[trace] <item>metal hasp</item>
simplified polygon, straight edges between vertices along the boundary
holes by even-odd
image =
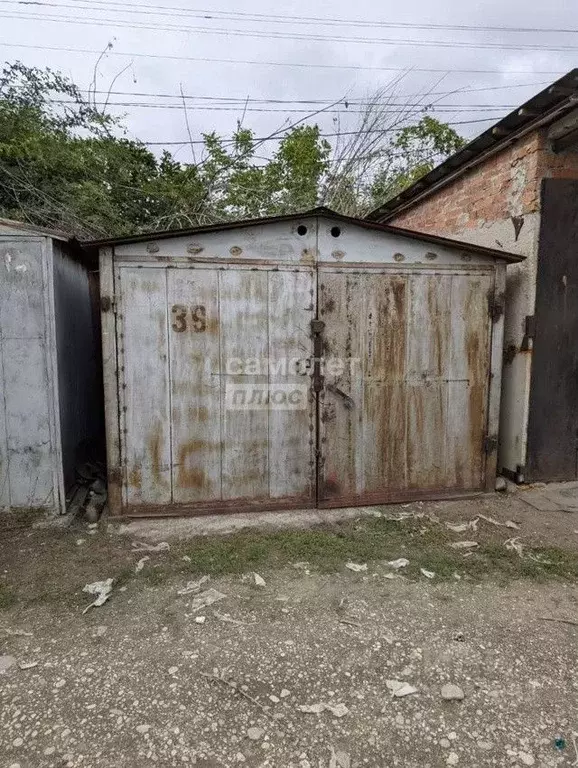
[[[311,328],[313,343],[313,354],[314,358],[313,363],[312,388],[315,393],[321,392],[323,388],[324,378],[321,372],[321,367],[323,352],[323,343],[322,334],[325,328],[324,321],[317,319],[313,319],[310,324]]]

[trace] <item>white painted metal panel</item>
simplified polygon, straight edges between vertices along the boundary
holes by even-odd
[[[173,502],[178,503],[216,500],[221,498],[221,388],[218,272],[210,269],[172,270],[167,271],[168,290],[171,415],[172,468]]]
[[[153,269],[123,269],[120,276],[121,304],[121,336],[119,340],[119,357],[122,361],[121,398],[124,435],[122,439],[125,479],[126,504],[139,505],[170,503],[172,494],[171,483],[171,427],[168,354],[166,271]]]

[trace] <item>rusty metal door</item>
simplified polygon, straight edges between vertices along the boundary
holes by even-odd
[[[324,376],[319,398],[319,456],[318,505],[327,507],[382,502],[479,490],[484,488],[485,462],[484,439],[486,434],[491,328],[487,299],[493,289],[492,274],[418,272],[371,269],[348,270],[319,267],[319,319],[323,321]]]
[[[121,453],[123,461],[123,506],[128,514],[178,514],[313,506],[315,502],[315,400],[311,391],[306,361],[311,357],[310,322],[316,307],[316,281],[313,267],[229,266],[166,267],[126,265],[117,269],[116,279],[120,287],[119,399],[121,404]]]

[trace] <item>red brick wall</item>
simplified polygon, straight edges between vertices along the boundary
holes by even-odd
[[[551,152],[544,132],[534,131],[443,187],[437,192],[424,198],[388,220],[390,224],[419,231],[449,235],[483,227],[487,223],[535,212],[540,208],[540,182],[542,177],[565,178],[578,178],[578,152],[570,152],[557,155]]]

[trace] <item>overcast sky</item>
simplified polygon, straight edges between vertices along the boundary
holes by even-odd
[[[107,92],[115,76],[129,64],[113,85],[110,102],[134,102],[148,106],[112,106],[113,113],[125,113],[129,134],[146,142],[185,142],[188,134],[179,89],[187,96],[189,122],[194,140],[210,130],[229,135],[243,111],[242,101],[249,98],[243,124],[262,136],[346,95],[350,106],[339,105],[342,130],[355,119],[356,102],[406,71],[395,99],[413,102],[436,100],[435,115],[453,124],[465,136],[471,137],[578,64],[578,17],[574,0],[552,0],[548,3],[513,0],[470,2],[450,0],[435,5],[425,0],[386,3],[369,0],[321,2],[289,0],[281,4],[257,0],[236,3],[231,0],[153,0],[116,3],[111,0],[39,0],[33,5],[12,0],[0,0],[0,39],[3,60],[56,68],[69,75],[82,89],[89,86],[98,54],[112,41],[114,49],[98,65],[98,89]],[[324,113],[314,118],[326,133],[335,132],[337,114]],[[191,146],[168,145],[181,161],[191,160]],[[504,27],[569,30],[556,32],[499,30],[483,31],[479,27]],[[447,29],[447,25],[468,26],[476,29]],[[443,25],[423,29],[414,25]],[[436,95],[417,97],[430,90]]]

